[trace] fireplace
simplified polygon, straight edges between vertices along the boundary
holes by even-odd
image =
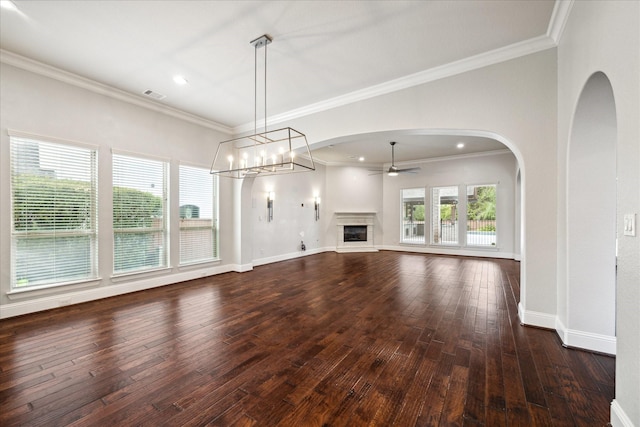
[[[344,225],[343,238],[344,242],[367,242],[367,225]]]
[[[336,252],[378,252],[374,245],[374,233],[373,229],[375,222],[376,212],[335,212],[337,229],[337,239]]]

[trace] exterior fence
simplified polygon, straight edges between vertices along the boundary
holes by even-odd
[[[466,240],[466,245],[471,246],[496,246],[496,220],[471,220],[467,221]],[[459,221],[441,220],[433,225],[435,225],[432,231],[432,244],[447,245],[455,245],[460,244],[459,239]],[[403,225],[402,243],[425,244],[425,221],[414,221],[404,220]]]

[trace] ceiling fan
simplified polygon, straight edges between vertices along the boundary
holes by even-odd
[[[394,151],[394,147],[396,144],[395,140],[390,142],[392,150],[392,161],[390,166],[387,172],[389,176],[396,176],[401,173],[416,173],[422,168],[416,167],[400,169],[395,166]],[[384,171],[374,171],[380,173],[384,173]]]

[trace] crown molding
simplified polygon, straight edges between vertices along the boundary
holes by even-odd
[[[0,48],[0,62],[81,88],[157,112],[195,124],[231,135],[233,130],[229,127],[180,110],[175,108],[152,101],[92,80],[25,57]]]
[[[506,149],[501,149],[481,152],[473,153],[456,154],[448,156],[444,156],[422,159],[399,162],[394,163],[397,166],[409,166],[419,164],[446,161],[456,160],[469,159],[492,156],[509,154],[513,154],[510,149],[504,148]],[[391,166],[390,162],[383,165],[385,167]]]
[[[399,162],[395,162],[395,166],[412,166],[420,164],[456,160],[469,159],[476,158],[509,154],[513,154],[512,150],[504,148],[506,149],[501,149],[474,153],[456,154],[452,155],[420,159],[404,161]],[[390,162],[386,162],[381,165],[372,163],[338,162],[327,162],[314,158],[314,161],[331,167],[347,167],[370,168],[382,168],[382,170],[387,169],[391,164]]]
[[[552,48],[557,46],[554,40],[546,34],[537,37],[439,66],[350,93],[269,117],[267,120],[270,125],[287,121],[357,102],[420,85],[485,67]],[[234,127],[233,132],[237,134],[249,131],[254,128],[254,122]],[[264,120],[256,122],[258,127],[264,127]]]
[[[547,36],[552,39],[556,46],[558,45],[563,32],[571,10],[575,0],[556,0],[547,31]]]

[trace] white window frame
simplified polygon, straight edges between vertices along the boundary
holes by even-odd
[[[465,189],[465,193],[467,197],[465,211],[465,227],[464,227],[466,246],[476,248],[498,248],[498,235],[497,233],[499,225],[498,218],[498,183],[491,183],[489,184],[468,184]],[[477,244],[473,242],[477,239],[471,238],[469,230],[468,231],[469,223],[468,213],[469,207],[469,189],[479,187],[495,187],[495,219],[491,221],[494,223],[493,240],[493,244],[490,239],[486,240],[490,243]]]
[[[98,244],[97,240],[98,206],[97,191],[98,185],[97,162],[98,152],[95,146],[76,142],[9,131],[11,166],[10,179],[11,218],[11,291],[23,291],[60,286],[91,281],[98,279]],[[88,182],[89,200],[89,207],[79,206],[74,209],[86,210],[87,214],[81,226],[75,228],[20,230],[16,229],[16,206],[15,193],[19,174],[17,168],[27,168],[31,170],[30,176],[45,178],[55,178],[51,182],[55,190],[65,183],[77,183]],[[35,262],[30,264],[33,254],[20,253],[20,242],[36,241],[42,239],[54,239],[53,247],[47,250],[48,260],[37,260],[38,256],[36,251]],[[82,252],[80,258],[73,256],[79,252],[64,252],[65,243],[76,238],[86,239],[86,250]],[[18,277],[23,266],[37,277],[43,274],[42,268],[46,269],[50,276],[29,283],[29,277]],[[37,154],[28,154],[18,149],[18,144],[28,144],[37,148]],[[66,267],[76,268],[76,274],[57,274]],[[88,162],[86,169],[81,166],[84,161]],[[34,215],[38,215],[38,210],[33,210]],[[77,263],[69,262],[77,258]],[[69,165],[80,166],[74,168]],[[61,244],[56,244],[59,239]],[[71,191],[67,188],[63,191]]]
[[[168,191],[169,173],[169,160],[133,153],[113,150],[112,155],[112,199],[114,203],[113,209],[114,213],[112,225],[113,241],[113,276],[121,276],[142,273],[167,268],[170,254],[169,245],[169,195]],[[150,222],[150,225],[139,225],[135,227],[117,227],[115,209],[116,187],[122,187],[118,182],[123,180],[129,183],[123,187],[148,193],[161,199],[161,219],[153,216],[144,217],[146,222]],[[140,236],[149,235],[154,242],[145,248],[144,252],[137,260],[139,266],[124,268],[117,268],[120,261],[118,254],[118,243],[127,234]],[[156,181],[154,182],[129,182],[130,179],[144,176],[144,162],[150,167],[160,167],[162,177],[149,176],[147,181]],[[128,163],[137,164],[135,170],[129,171],[123,168],[123,174],[119,173],[119,162],[123,162],[124,166]],[[151,264],[141,257],[152,260],[157,258],[159,262]],[[134,242],[131,249],[138,249]],[[136,261],[134,257],[129,261]],[[154,190],[146,190],[150,187]]]
[[[218,208],[219,204],[218,189],[219,181],[217,175],[209,173],[211,168],[182,163],[179,166],[179,203],[180,266],[219,261],[219,241]],[[189,232],[198,232],[199,239],[188,239]],[[192,218],[191,214],[194,206],[198,211],[198,219]],[[210,209],[201,209],[206,206],[210,202]],[[194,179],[198,180],[200,184],[197,188]],[[189,177],[185,174],[194,174]],[[204,183],[205,179],[211,181]],[[198,220],[203,224],[198,224]]]
[[[430,245],[437,246],[442,246],[457,247],[461,246],[459,225],[461,216],[459,212],[457,213],[455,223],[450,225],[455,230],[448,235],[455,236],[456,241],[444,240],[442,237],[442,225],[440,211],[440,202],[442,198],[440,194],[438,197],[438,208],[434,206],[434,190],[455,189],[457,199],[456,208],[460,203],[460,189],[458,185],[446,185],[444,186],[434,186],[429,188],[429,203]],[[438,223],[438,233],[434,229],[436,222]]]
[[[428,217],[429,219],[426,202],[426,191],[424,187],[418,187],[416,188],[411,188],[401,189],[400,194],[400,243],[410,245],[425,245],[428,234],[427,225],[429,224]],[[422,204],[424,207],[424,219],[421,223],[406,212],[405,199],[405,192],[413,192],[418,193],[422,191]],[[414,198],[421,197],[417,193]],[[422,236],[420,236],[420,227],[422,230]]]

